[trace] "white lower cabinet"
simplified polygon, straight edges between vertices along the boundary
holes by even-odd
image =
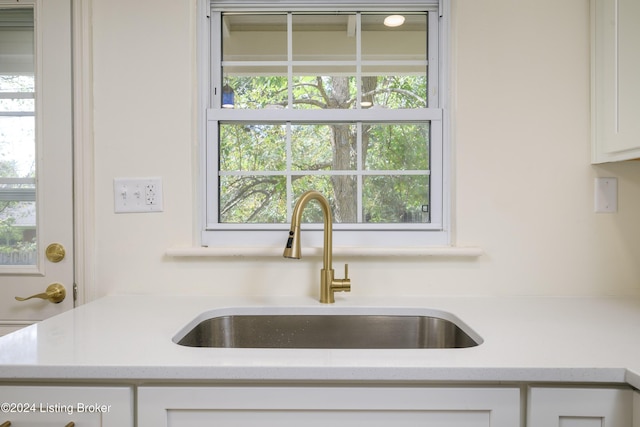
[[[41,426],[46,427],[133,427],[134,423],[133,406],[133,389],[128,387],[42,386],[8,386],[0,386],[0,426],[23,427]]]
[[[220,426],[246,427],[267,426],[290,427],[325,427],[329,425],[344,427],[360,426],[375,427],[451,426],[460,427],[516,427],[520,425],[520,390],[516,388],[396,387],[318,387],[149,387],[138,388],[138,427],[189,427]]]
[[[329,424],[344,427],[414,427],[421,426],[484,427],[517,427],[523,425],[525,408],[522,404],[520,387],[442,387],[406,386],[401,387],[329,386],[138,386],[135,408],[133,387],[124,386],[72,386],[2,385],[0,389],[0,426],[23,427],[29,426],[56,427],[178,427],[251,427],[264,426],[293,427],[324,427]],[[640,394],[629,388],[532,387],[528,389],[526,412],[526,427],[640,427]],[[137,425],[133,420],[137,408]]]
[[[634,393],[631,389],[599,388],[561,388],[531,387],[529,391],[528,416],[527,427],[633,427]]]

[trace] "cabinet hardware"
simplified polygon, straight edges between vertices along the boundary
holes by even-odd
[[[75,423],[74,422],[70,422],[64,427],[74,427],[75,425]]]
[[[11,426],[11,422],[9,421],[7,421],[5,422],[1,424],[0,423],[0,427],[9,427]]]

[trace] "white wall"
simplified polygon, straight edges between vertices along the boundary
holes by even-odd
[[[589,140],[589,0],[517,2],[510,0],[453,0],[455,139],[454,205],[456,241],[463,246],[481,246],[486,254],[477,259],[432,258],[398,259],[371,258],[337,259],[336,264],[349,261],[354,294],[576,295],[640,294],[640,162],[591,167]],[[273,258],[246,259],[230,258],[171,258],[164,255],[166,248],[191,245],[194,233],[196,127],[195,122],[195,1],[156,0],[93,0],[94,120],[96,212],[95,294],[127,293],[292,294],[316,295],[320,259],[311,257],[296,261]],[[162,176],[164,188],[164,213],[153,214],[113,214],[113,177],[138,177]],[[619,179],[619,213],[606,215],[593,213],[593,182],[595,176],[613,176]]]

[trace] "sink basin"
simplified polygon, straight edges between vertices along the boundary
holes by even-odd
[[[263,348],[352,349],[411,349],[434,348],[464,348],[477,346],[482,342],[481,338],[453,316],[446,313],[450,319],[435,315],[416,314],[380,313],[339,314],[315,313],[275,314],[262,313],[258,314],[222,314],[200,320],[196,320],[173,339],[177,344],[190,347]]]

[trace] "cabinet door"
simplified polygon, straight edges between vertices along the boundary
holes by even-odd
[[[55,386],[0,386],[0,425],[8,421],[13,427],[25,426],[64,427],[70,425],[92,427],[133,427],[133,393],[131,389],[126,387],[77,387]]]
[[[594,163],[631,159],[640,157],[640,92],[640,51],[637,47],[640,42],[640,3],[636,0],[591,0],[592,26],[592,80],[592,140],[593,150],[592,157]]]
[[[632,426],[633,392],[629,389],[593,389],[571,388],[531,388],[529,394],[528,427],[626,427]]]
[[[327,425],[381,427],[437,426],[448,425],[459,427],[514,427],[520,424],[520,394],[518,389],[510,388],[417,388],[312,387],[142,387],[138,389],[138,427],[201,427],[215,425],[221,427],[251,427],[275,425],[279,427],[326,427]]]

